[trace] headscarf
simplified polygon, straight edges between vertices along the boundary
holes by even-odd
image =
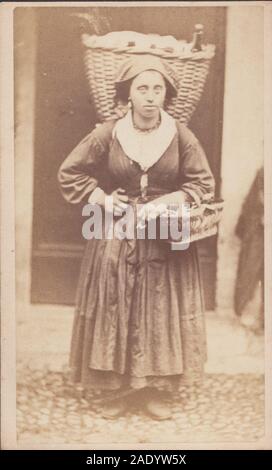
[[[163,76],[166,81],[171,97],[176,96],[178,87],[178,80],[176,72],[173,67],[168,64],[164,59],[164,61],[158,57],[148,54],[144,54],[137,56],[131,57],[122,64],[116,78],[115,83],[116,88],[118,91],[118,87],[125,82],[134,78],[141,73],[148,70],[154,70],[158,72]]]

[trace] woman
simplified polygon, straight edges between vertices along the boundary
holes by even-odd
[[[170,245],[163,240],[135,239],[104,239],[88,240],[83,260],[76,299],[76,310],[72,336],[70,362],[74,380],[88,387],[102,390],[143,391],[145,410],[155,419],[168,419],[171,415],[171,410],[163,399],[166,392],[177,390],[185,384],[201,378],[206,357],[202,294],[196,243],[191,244],[185,251],[172,251]],[[154,205],[190,202],[199,203],[214,193],[214,180],[204,153],[197,139],[188,128],[176,121],[163,110],[164,103],[177,94],[174,71],[155,56],[143,55],[125,62],[116,81],[117,99],[128,102],[129,110],[125,116],[102,124],[85,137],[62,164],[58,175],[63,195],[70,203],[89,202],[105,207],[106,195],[112,195],[115,221],[129,203],[147,201],[145,208],[150,205],[150,199]],[[105,417],[114,418],[126,412],[127,402],[121,397],[108,402],[103,411]]]

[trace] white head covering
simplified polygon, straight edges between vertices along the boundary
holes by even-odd
[[[138,163],[143,171],[146,171],[157,162],[169,146],[177,132],[176,124],[174,119],[161,108],[161,122],[158,128],[149,133],[141,133],[134,128],[131,109],[122,119],[118,120],[113,130],[113,137],[116,137],[125,153],[130,159]]]

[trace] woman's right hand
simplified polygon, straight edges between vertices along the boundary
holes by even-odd
[[[125,190],[122,188],[117,188],[117,189],[113,191],[110,196],[113,199],[109,200],[105,200],[105,207],[106,209],[110,209],[112,210],[114,215],[119,216],[121,216],[126,208],[128,207],[128,197],[125,193]]]

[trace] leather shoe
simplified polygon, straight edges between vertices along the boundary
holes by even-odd
[[[125,401],[121,399],[114,399],[116,400],[112,400],[106,404],[104,406],[102,410],[102,416],[107,419],[115,419],[123,415],[124,415],[127,410],[127,405]]]
[[[156,420],[166,420],[171,418],[171,410],[169,405],[163,400],[156,396],[152,397],[148,397],[146,401],[146,410],[151,417]]]

